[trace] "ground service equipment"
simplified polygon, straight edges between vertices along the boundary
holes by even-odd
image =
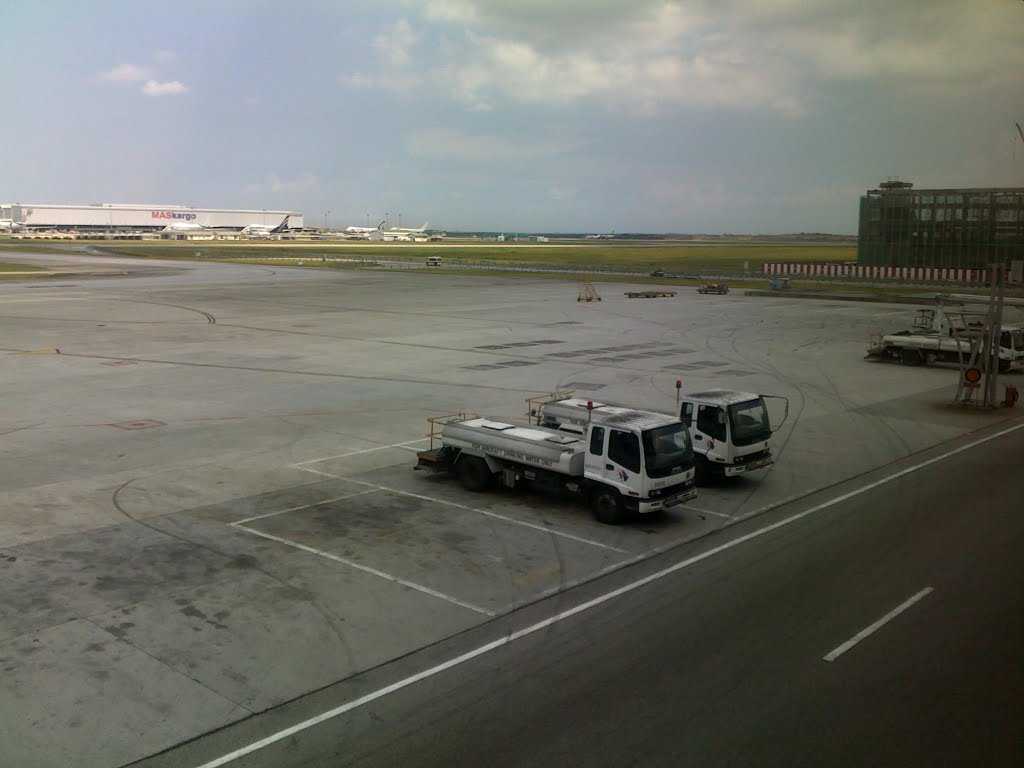
[[[695,498],[693,454],[685,425],[666,415],[627,411],[616,416],[593,422],[573,433],[547,428],[461,415],[431,419],[433,425],[440,428],[440,447],[418,452],[418,468],[452,472],[469,491],[483,491],[500,481],[505,487],[530,487],[541,490],[571,492],[588,500],[596,518],[603,523],[620,523],[627,513],[653,514]]]
[[[701,294],[716,294],[720,295],[727,294],[729,291],[728,285],[724,283],[706,283],[697,288],[697,292]]]
[[[676,296],[677,291],[652,291],[641,291],[625,292],[624,295],[629,298],[648,298],[671,297]]]
[[[788,416],[788,400],[784,397],[718,389],[679,396],[679,418],[688,429],[694,458],[694,480],[697,485],[705,484],[717,477],[729,477],[766,468],[775,462],[767,443],[773,433],[764,397],[782,399]],[[530,413],[540,425],[568,432],[581,430],[590,422],[598,423],[622,413],[654,414],[648,411],[638,411],[572,396],[568,391],[530,398]]]
[[[768,443],[773,432],[764,398],[777,397],[722,390],[713,390],[679,396],[679,418],[689,430],[695,461],[695,484],[702,485],[717,477],[735,476],[768,467],[774,462]],[[539,404],[533,412],[539,424],[565,431],[578,430],[587,423],[588,408],[591,421],[598,421],[630,409],[568,396],[568,391],[548,396],[547,401],[539,397],[531,401]],[[785,403],[788,416],[788,399],[779,397]]]
[[[734,476],[765,468],[774,463],[768,443],[773,432],[764,397],[782,399],[785,403],[788,416],[788,402],[786,398],[723,390],[710,390],[680,396],[680,420],[689,427],[696,459],[696,483],[701,485],[715,478]]]
[[[958,363],[971,357],[972,339],[977,338],[982,328],[983,311],[970,309],[960,302],[947,302],[937,298],[935,307],[917,310],[911,329],[889,334],[875,334],[870,340],[866,358],[871,359],[897,361],[905,365],[914,366],[939,363]],[[1003,324],[1000,335],[998,372],[1003,373],[1024,368],[1024,332],[1019,325]]]

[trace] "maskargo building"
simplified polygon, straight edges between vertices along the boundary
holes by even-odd
[[[160,231],[173,224],[194,225],[209,228],[241,230],[249,226],[276,227],[288,217],[285,229],[302,229],[304,225],[303,213],[290,211],[209,209],[172,205],[104,204],[83,206],[44,204],[2,203],[0,207],[0,220],[9,219],[16,225],[31,229],[47,229],[93,231],[128,230],[135,231]]]

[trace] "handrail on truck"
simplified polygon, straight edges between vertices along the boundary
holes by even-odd
[[[526,414],[528,419],[533,420],[536,416],[536,422],[539,426],[541,417],[541,410],[543,405],[572,397],[576,390],[555,390],[555,391],[526,398],[527,412]]]
[[[465,412],[458,412],[456,413],[445,414],[426,418],[431,428],[427,436],[430,441],[430,445],[429,450],[433,451],[435,440],[439,440],[444,426],[453,422],[464,421],[480,417],[476,414]]]

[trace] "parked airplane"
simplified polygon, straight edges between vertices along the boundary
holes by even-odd
[[[209,227],[193,222],[176,222],[166,226],[162,231],[166,233],[178,233],[217,232],[226,233],[236,231],[230,228],[216,227]],[[280,233],[287,230],[290,216],[286,215],[279,225],[261,225],[255,224],[246,226],[240,230],[240,234],[257,237]]]
[[[188,222],[175,222],[164,227],[160,232],[174,233],[178,232],[182,233],[203,231],[208,229],[210,229],[200,224]]]
[[[0,231],[5,231],[12,232],[17,229],[19,229],[21,225],[15,222],[11,219],[0,219]]]
[[[242,229],[241,233],[245,235],[258,237],[281,233],[287,230],[290,216],[286,215],[280,224],[275,226],[271,225],[250,225]]]
[[[349,226],[342,230],[346,233],[355,234],[368,234],[377,231],[381,231],[386,221],[382,220],[376,227],[369,227]]]
[[[429,220],[419,228],[406,228],[398,227],[385,230],[385,232],[395,233],[416,234],[421,234],[425,232],[429,224]]]

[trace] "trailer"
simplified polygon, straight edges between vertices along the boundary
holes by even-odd
[[[694,477],[695,485],[704,485],[716,478],[736,476],[769,467],[774,461],[768,442],[773,432],[765,399],[778,397],[724,390],[713,390],[680,396],[679,419],[687,428],[695,460]],[[540,425],[568,432],[578,431],[590,422],[601,423],[622,413],[651,413],[573,397],[569,391],[531,399],[537,405],[531,412]],[[788,416],[788,399],[779,397],[785,403]]]
[[[875,333],[869,341],[866,359],[898,362],[908,366],[943,364],[960,364],[970,358],[973,344],[977,343],[983,328],[984,311],[968,309],[962,302],[949,302],[937,299],[934,307],[917,310],[910,329],[889,334]],[[1005,324],[1001,327],[998,369],[1000,373],[1024,369],[1024,331],[1020,324]]]
[[[673,297],[677,295],[677,291],[662,291],[649,290],[645,291],[639,291],[625,292],[625,296],[629,298],[648,298]]]
[[[723,283],[706,283],[697,288],[697,292],[700,294],[714,294],[721,295],[728,294],[729,288],[727,284]]]
[[[509,488],[529,487],[537,490],[569,493],[585,498],[600,523],[620,524],[628,514],[653,515],[693,499],[697,494],[694,484],[694,457],[685,425],[666,415],[630,412],[613,419],[592,423],[575,434],[540,426],[520,424],[460,414],[432,418],[432,446],[418,453],[417,468],[454,474],[467,490],[482,493],[498,483]],[[434,437],[441,443],[434,448]]]

